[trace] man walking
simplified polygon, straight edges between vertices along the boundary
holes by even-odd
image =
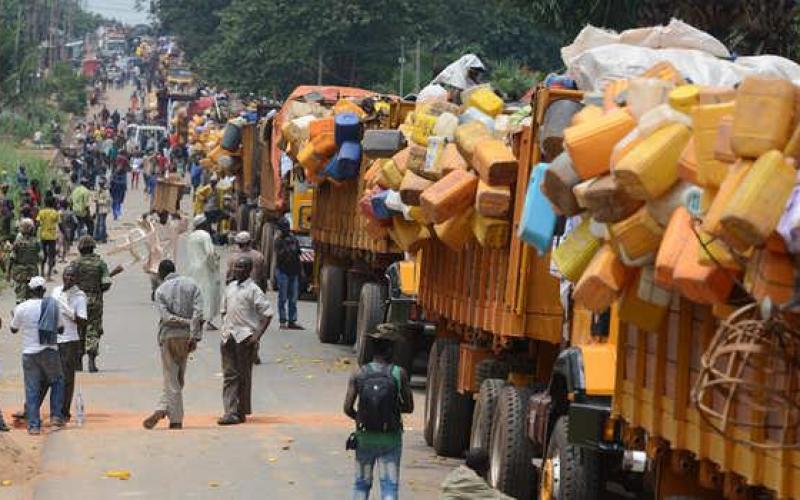
[[[238,258],[234,264],[234,281],[228,284],[222,299],[222,308],[223,322],[221,336],[221,352],[223,375],[223,402],[225,413],[218,421],[218,425],[230,425],[244,423],[247,415],[251,414],[251,375],[257,347],[270,322],[273,315],[270,304],[265,295],[250,277],[252,270],[251,258],[242,256]]]
[[[238,248],[230,253],[228,260],[226,275],[226,283],[230,283],[234,279],[233,272],[234,263],[240,257],[245,256],[250,258],[253,263],[251,277],[256,284],[263,290],[265,290],[264,282],[264,255],[253,247],[251,235],[245,231],[241,231],[234,236],[234,241]]]
[[[107,188],[107,182],[105,177],[100,177],[94,198],[95,210],[95,217],[94,238],[97,242],[106,243],[108,238],[107,227],[107,217],[111,203],[111,197]]]
[[[71,419],[70,409],[74,391],[75,372],[79,369],[81,361],[81,343],[79,333],[79,329],[85,326],[87,318],[87,299],[85,293],[77,286],[78,280],[78,270],[77,265],[73,263],[65,268],[62,275],[63,285],[55,288],[52,293],[52,297],[58,302],[64,325],[64,333],[58,337],[58,348],[64,380],[63,416],[66,421]]]
[[[47,281],[51,281],[52,273],[55,267],[56,256],[57,250],[58,228],[60,221],[60,215],[56,208],[56,199],[52,196],[45,198],[45,208],[39,211],[37,218],[39,225],[39,235],[43,256],[41,267],[41,275],[46,276]]]
[[[81,333],[82,348],[81,353],[81,360],[84,353],[88,354],[88,371],[94,373],[98,372],[96,359],[99,353],[100,338],[103,334],[103,294],[111,288],[111,277],[123,271],[122,266],[118,266],[109,273],[108,266],[99,255],[95,254],[95,242],[91,236],[85,235],[79,240],[78,247],[80,257],[74,262],[77,267],[79,288],[87,295],[87,322]]]
[[[201,289],[204,301],[204,318],[209,328],[216,329],[214,322],[219,312],[221,291],[219,261],[219,257],[215,250],[210,233],[211,229],[208,221],[203,214],[194,217],[194,229],[186,239],[186,256],[187,260],[186,275],[192,278]]]
[[[278,286],[278,303],[280,328],[303,329],[297,322],[297,302],[299,294],[299,281],[301,270],[300,256],[301,252],[298,240],[290,230],[289,222],[285,218],[281,217],[276,224],[279,234],[275,241],[274,246],[276,257],[276,278]],[[287,301],[288,303],[288,316],[287,313]]]
[[[371,333],[373,348],[373,361],[364,366],[350,377],[344,404],[344,413],[356,422],[356,430],[352,439],[356,452],[356,470],[353,499],[368,499],[373,482],[373,472],[377,461],[380,473],[381,498],[390,500],[398,498],[399,479],[403,431],[401,413],[413,413],[413,399],[409,383],[409,376],[402,367],[390,364],[393,343],[390,332]],[[358,409],[354,409],[357,401]]]
[[[203,303],[199,287],[189,278],[178,275],[175,271],[175,264],[170,260],[164,260],[159,263],[158,273],[163,282],[156,291],[155,296],[160,318],[159,323],[158,341],[161,352],[163,379],[163,392],[156,411],[142,422],[145,429],[152,429],[162,418],[169,417],[169,429],[181,429],[183,418],[183,402],[182,393],[188,356],[196,347],[198,342],[202,339]]]
[[[40,242],[34,237],[35,225],[32,219],[24,218],[19,221],[18,227],[20,234],[13,244],[8,270],[8,280],[13,281],[17,305],[30,298],[29,281],[39,273],[41,247]]]
[[[41,426],[40,407],[43,394],[48,387],[51,391],[51,421],[54,427],[59,428],[64,427],[63,411],[64,384],[57,344],[57,336],[64,328],[58,306],[52,298],[45,299],[46,281],[42,276],[34,276],[28,283],[31,298],[15,307],[10,327],[12,333],[22,332],[22,362],[25,393],[25,407],[29,435],[40,435]]]
[[[94,224],[91,218],[90,207],[92,200],[92,195],[89,189],[90,182],[88,178],[84,177],[79,185],[75,187],[71,194],[71,200],[73,209],[80,223],[79,234],[84,234],[93,235]]]

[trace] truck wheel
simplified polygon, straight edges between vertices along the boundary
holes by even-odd
[[[376,327],[383,322],[384,316],[384,307],[383,288],[379,283],[369,282],[363,285],[360,292],[356,323],[355,336],[355,345],[358,364],[361,366],[369,362],[372,358],[372,354],[369,342],[367,340],[367,335],[375,330]]]
[[[550,437],[542,467],[540,486],[540,498],[544,500],[557,500],[576,499],[595,500],[601,498],[601,476],[599,455],[594,451],[570,444],[568,440],[569,416],[561,416],[556,422]]]
[[[476,386],[481,387],[484,380],[491,379],[496,379],[507,380],[510,368],[507,362],[494,359],[485,359],[478,363],[475,368],[475,374]]]
[[[472,400],[468,395],[457,393],[459,353],[459,343],[452,342],[443,345],[438,364],[436,380],[435,407],[433,419],[433,446],[438,455],[450,457],[461,457],[469,443],[469,432],[471,428],[472,407]]]
[[[437,384],[436,380],[439,356],[443,339],[439,338],[434,340],[428,355],[425,399],[423,419],[423,432],[426,443],[429,447],[433,445],[433,431],[435,391]]]
[[[504,379],[487,378],[481,383],[478,397],[476,401],[473,417],[470,440],[470,449],[475,448],[479,448],[489,452],[492,430],[494,413],[500,393],[507,384]]]
[[[507,385],[500,393],[494,413],[489,453],[490,457],[489,482],[493,487],[515,498],[525,499],[530,498],[535,484],[535,470],[532,464],[532,447],[525,433],[525,423],[527,419],[527,402],[531,392],[527,389]]]
[[[359,313],[360,303],[360,295],[362,287],[366,284],[367,277],[362,273],[355,271],[346,271],[346,300],[353,303],[358,302],[358,307],[346,306],[344,309],[344,327],[342,337],[342,343],[348,345],[353,345],[357,340],[357,317]]]
[[[320,277],[320,292],[317,310],[317,333],[320,341],[324,343],[336,343],[341,335],[344,313],[342,303],[344,299],[344,268],[328,264],[323,266]]]

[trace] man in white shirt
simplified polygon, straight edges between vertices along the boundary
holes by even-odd
[[[66,422],[71,419],[70,409],[74,391],[75,372],[81,366],[81,344],[79,334],[79,328],[87,321],[87,299],[85,294],[77,285],[77,265],[73,263],[65,268],[62,275],[64,285],[55,288],[52,293],[52,297],[58,302],[64,325],[63,335],[58,336],[58,348],[64,379],[63,415]]]
[[[50,413],[53,426],[59,428],[64,426],[63,413],[63,392],[64,388],[63,377],[56,339],[58,333],[63,332],[64,326],[57,304],[51,299],[43,300],[46,289],[46,280],[40,276],[35,276],[28,282],[31,298],[16,306],[12,312],[13,316],[10,326],[12,333],[22,332],[22,361],[25,391],[25,405],[29,434],[36,435],[40,434],[41,429],[40,408],[43,389],[49,388],[52,392]]]
[[[251,383],[252,369],[257,347],[273,316],[271,305],[262,291],[250,277],[253,264],[249,257],[240,256],[233,265],[234,281],[228,284],[222,298],[222,308],[223,324],[221,330],[221,351],[223,374],[223,402],[225,413],[218,421],[218,425],[232,425],[245,422],[247,415],[251,414]]]

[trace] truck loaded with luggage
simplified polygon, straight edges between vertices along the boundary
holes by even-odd
[[[798,223],[796,162],[800,156],[799,65],[774,56],[727,58],[725,46],[708,35],[683,24],[684,29],[650,43],[662,26],[607,40],[588,29],[562,51],[567,73],[550,77],[533,92],[529,109],[510,106],[487,85],[427,92],[397,126],[408,144],[387,157],[364,158],[359,176],[362,220],[377,235],[385,235],[405,253],[400,282],[435,329],[435,340],[429,352],[423,434],[439,455],[460,457],[468,447],[487,449],[490,459],[488,482],[515,498],[601,499],[608,484],[638,498],[791,498],[800,496],[798,461],[798,318],[794,312]]]

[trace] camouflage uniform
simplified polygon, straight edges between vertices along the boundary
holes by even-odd
[[[33,236],[21,236],[13,244],[10,262],[11,270],[11,276],[14,283],[14,288],[16,296],[16,303],[18,304],[30,298],[29,295],[28,283],[32,277],[39,275],[40,272],[39,267],[41,260],[40,256],[41,248],[40,242]]]
[[[78,286],[87,296],[87,320],[84,327],[80,329],[82,345],[82,354],[87,353],[97,355],[99,351],[100,338],[103,334],[103,293],[110,288],[111,282],[107,265],[99,255],[93,253],[82,255],[74,262],[77,266],[78,274]]]

